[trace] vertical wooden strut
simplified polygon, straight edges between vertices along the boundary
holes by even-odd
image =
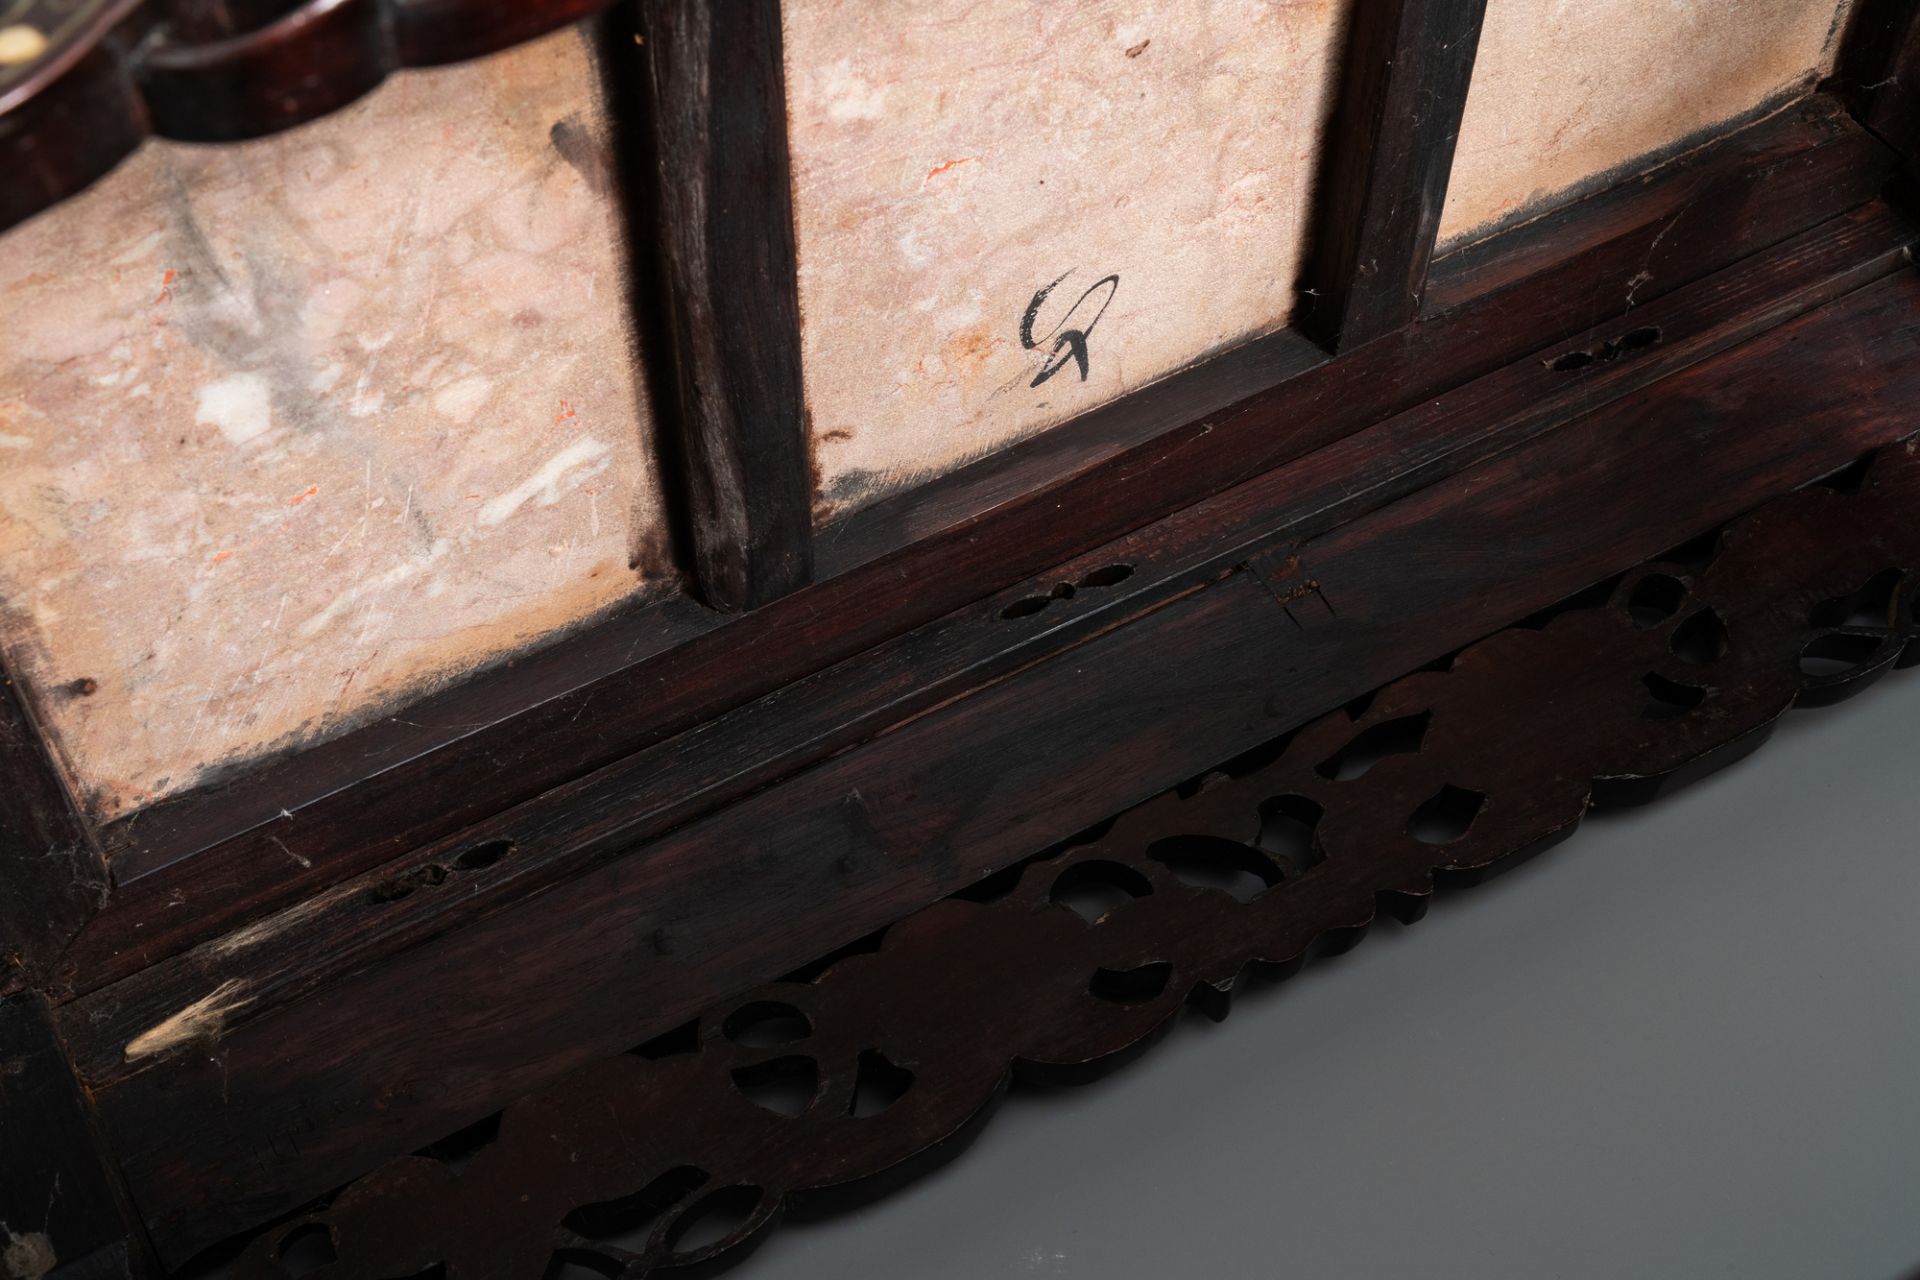
[[[1839,93],[1859,120],[1906,159],[1910,167],[1920,158],[1920,7],[1907,0],[1859,0],[1852,13],[1830,87]]]
[[[808,582],[812,565],[811,476],[802,392],[797,288],[779,0],[640,0],[640,52],[647,68],[654,145],[655,225],[665,325],[670,339],[685,499],[698,591],[708,604],[723,611],[755,608]]]
[[[45,983],[55,960],[105,901],[110,873],[86,823],[73,804],[60,773],[15,683],[0,667],[0,994],[30,983]],[[54,696],[85,696],[83,689],[69,686]]]
[[[78,1082],[41,996],[30,992],[0,999],[0,1170],[0,1280],[129,1280],[152,1273],[147,1243],[133,1215],[86,1094]]]
[[[1347,58],[1323,158],[1313,244],[1303,282],[1309,292],[1301,323],[1311,336],[1335,352],[1361,345],[1410,323],[1418,313],[1445,199],[1487,0],[1359,0],[1354,13]]]

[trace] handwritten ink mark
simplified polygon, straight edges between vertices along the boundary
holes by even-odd
[[[1053,345],[1048,359],[1029,385],[1038,389],[1071,361],[1077,365],[1081,382],[1085,382],[1090,374],[1087,340],[1117,293],[1119,278],[1117,274],[1104,277],[1087,289],[1051,330],[1036,341],[1032,332],[1040,310],[1054,289],[1071,274],[1071,269],[1035,294],[1023,316],[1020,327],[1020,339],[1024,349],[1036,350],[1051,340]],[[1094,293],[1104,288],[1108,290],[1097,312],[1083,327],[1067,328],[1068,323]]]

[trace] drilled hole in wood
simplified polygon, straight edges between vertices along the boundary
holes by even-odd
[[[1172,974],[1172,963],[1158,960],[1122,971],[1103,967],[1096,970],[1089,983],[1089,993],[1099,999],[1112,1003],[1129,1005],[1147,1003],[1159,997],[1166,989]]]
[[[1096,924],[1111,912],[1137,899],[1149,896],[1153,891],[1150,881],[1137,870],[1118,863],[1102,860],[1091,860],[1071,865],[1057,877],[1049,893],[1049,901],[1073,911],[1089,924]]]
[[[1063,582],[1056,585],[1050,593],[1051,599],[1062,600],[1072,599],[1076,594],[1076,589],[1073,584]]]
[[[1003,609],[1001,615],[1005,619],[1017,619],[1039,613],[1051,603],[1051,597],[1043,596],[1039,597],[1030,597],[1017,601]]]
[[[1130,564],[1115,564],[1091,572],[1082,577],[1079,584],[1082,588],[1100,588],[1113,586],[1125,581],[1133,575],[1134,569]]]
[[[788,1118],[797,1118],[810,1107],[818,1091],[820,1078],[818,1066],[812,1058],[798,1055],[790,1055],[736,1069],[731,1073],[735,1088],[747,1099],[763,1109]]]
[[[711,1193],[679,1216],[670,1229],[666,1239],[666,1249],[678,1259],[686,1260],[718,1250],[729,1243],[751,1223],[763,1197],[762,1189],[752,1186],[731,1186]]]
[[[406,898],[419,889],[434,887],[444,883],[450,871],[445,865],[435,863],[416,868],[379,884],[369,891],[368,898],[375,903],[391,903]]]
[[[1643,326],[1632,330],[1593,349],[1578,349],[1566,352],[1546,362],[1553,371],[1568,372],[1610,362],[1660,344],[1664,333],[1658,326]]]
[[[1288,875],[1299,875],[1324,859],[1315,837],[1318,826],[1324,815],[1322,806],[1303,796],[1286,795],[1271,799],[1263,805],[1263,821],[1257,844],[1277,861]]]
[[[338,1255],[329,1227],[320,1223],[310,1223],[295,1228],[283,1237],[277,1249],[277,1254],[281,1267],[292,1277],[304,1277],[336,1262]]]
[[[1431,712],[1424,712],[1417,715],[1397,718],[1370,727],[1358,735],[1337,753],[1315,767],[1321,777],[1335,781],[1351,781],[1364,776],[1381,760],[1393,755],[1418,753],[1431,719]]]
[[[1575,350],[1563,354],[1551,361],[1550,368],[1558,372],[1568,372],[1589,366],[1595,363],[1595,357],[1587,351]]]
[[[722,1023],[722,1033],[731,1041],[747,1048],[763,1048],[792,1043],[808,1038],[812,1033],[811,1024],[802,1012],[791,1005],[774,1001],[757,1001],[733,1011]]]
[[[516,849],[514,842],[506,839],[495,839],[480,844],[464,851],[453,860],[454,867],[463,871],[472,871],[491,867]]]
[[[1149,848],[1148,856],[1165,866],[1176,878],[1189,887],[1216,890],[1230,895],[1243,904],[1250,902],[1284,879],[1281,869],[1262,852],[1225,838],[1205,835],[1186,835],[1158,841]]]
[[[1648,673],[1643,680],[1649,694],[1649,701],[1643,709],[1643,720],[1658,721],[1678,719],[1704,703],[1711,692],[1706,688],[1680,683],[1655,673]]]
[[[1617,349],[1622,352],[1629,352],[1647,349],[1660,343],[1663,337],[1663,331],[1657,326],[1644,326],[1632,330],[1617,341]]]
[[[1647,630],[1660,625],[1678,613],[1688,594],[1688,585],[1671,575],[1655,573],[1647,575],[1638,582],[1629,596],[1628,607],[1629,615],[1636,629]]]
[[[1806,675],[1817,678],[1827,678],[1848,673],[1870,663],[1881,652],[1884,641],[1881,637],[1847,632],[1835,632],[1814,638],[1803,649],[1799,662],[1800,670]]]
[[[849,1115],[855,1118],[868,1118],[880,1115],[890,1108],[912,1088],[915,1078],[914,1073],[894,1063],[879,1051],[869,1049],[860,1054],[855,1087],[849,1104]]]
[[[641,1251],[665,1214],[708,1181],[709,1173],[694,1166],[676,1166],[663,1173],[632,1194],[576,1208],[563,1219],[563,1225],[583,1239],[610,1244],[636,1252]]]
[[[1676,629],[1670,643],[1671,650],[1681,661],[1694,665],[1707,665],[1718,661],[1725,655],[1728,641],[1727,629],[1717,613],[1709,606],[1696,612]]]
[[[1412,838],[1426,844],[1439,846],[1453,843],[1463,838],[1486,805],[1487,796],[1483,793],[1447,784],[1420,806],[1409,820],[1407,831]]]

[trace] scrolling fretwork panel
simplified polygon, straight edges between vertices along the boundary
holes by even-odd
[[[1082,1079],[1150,1041],[1189,1000],[1219,1018],[1248,970],[1287,976],[1314,954],[1356,943],[1379,911],[1417,920],[1438,883],[1469,883],[1569,836],[1591,803],[1636,803],[1753,750],[1789,706],[1833,702],[1895,666],[1920,661],[1913,578],[1920,565],[1920,436],[1829,482],[1791,495],[1562,607],[1492,637],[1133,810],[1063,848],[1008,870],[629,1054],[571,1074],[456,1139],[390,1164],[252,1244],[240,1273],[352,1280],[421,1275],[512,1277],[588,1273],[634,1280],[656,1268],[736,1260],[783,1213],[821,1212],[872,1194],[957,1148],[989,1113],[1015,1068],[1051,1079]]]

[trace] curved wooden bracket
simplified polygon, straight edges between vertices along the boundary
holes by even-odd
[[[261,136],[315,119],[359,99],[399,68],[449,63],[500,50],[592,15],[609,0],[165,0],[93,0],[77,5],[59,0],[17,0],[0,6],[0,163],[10,176],[0,193],[0,230],[76,193],[109,171],[148,136],[220,143]]]

